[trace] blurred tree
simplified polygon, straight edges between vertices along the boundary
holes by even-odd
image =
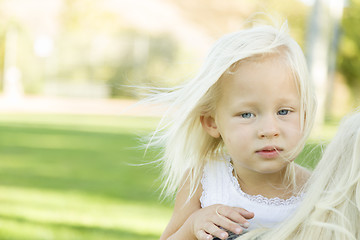
[[[309,19],[309,23],[307,29],[307,39],[306,43],[307,45],[306,54],[310,75],[314,81],[318,102],[318,108],[315,123],[315,130],[323,125],[325,118],[325,108],[328,89],[330,84],[329,83],[330,78],[328,74],[329,70],[329,63],[328,61],[330,54],[329,52],[332,40],[333,20],[332,14],[330,6],[330,1],[324,0],[315,0]]]
[[[343,35],[342,36],[339,50],[338,65],[340,71],[345,77],[347,82],[350,87],[352,94],[357,105],[360,105],[360,94],[359,96],[360,88],[360,57],[359,59],[360,51],[360,31],[358,31],[358,27],[356,27],[360,25],[360,0],[349,0],[349,6],[344,11],[342,26]]]
[[[2,20],[0,24],[0,48],[1,78],[8,75],[3,68],[6,67],[13,67],[17,68],[19,77],[21,74],[21,84],[27,93],[41,93],[43,82],[44,84],[44,69],[43,67],[45,60],[40,58],[34,51],[34,43],[39,35],[51,35],[53,29],[56,29],[53,24],[53,20],[50,16],[55,16],[56,12],[54,9],[58,6],[57,2],[62,0],[54,1],[39,0],[33,1],[29,1],[19,0],[15,1],[9,0],[0,0],[0,16]],[[11,39],[12,37],[17,41],[9,40],[11,43],[10,50],[5,48],[6,39]],[[9,64],[9,58],[12,59]],[[2,84],[4,83],[4,79],[2,79]],[[46,31],[51,28],[50,32]]]
[[[100,1],[86,0],[65,0],[63,6],[60,16],[60,25],[61,27],[59,37],[57,41],[59,61],[58,66],[58,77],[63,81],[105,81],[102,77],[97,75],[96,67],[106,59],[108,53],[104,45],[111,43],[108,36],[115,34],[116,30],[110,27],[118,22],[116,16],[103,10]]]
[[[176,40],[166,33],[156,34],[150,34],[132,27],[125,24],[120,15],[110,11],[102,3],[102,1],[86,0],[65,0],[61,16],[61,31],[60,38],[58,42],[59,50],[59,60],[58,77],[62,82],[66,81],[75,82],[89,82],[107,84],[110,90],[110,97],[133,97],[138,94],[130,90],[123,85],[161,85],[165,83],[160,79],[166,76],[171,76],[174,69],[170,68],[179,57],[178,44]]]
[[[269,9],[270,13],[272,12],[276,15],[277,14],[284,19],[287,19],[290,29],[290,33],[295,39],[303,49],[305,51],[306,46],[305,42],[306,38],[306,31],[308,18],[312,9],[299,0],[272,0],[266,1],[262,0],[258,0],[259,2],[265,4],[264,9]]]
[[[5,28],[2,23],[1,25],[0,23],[0,90],[2,90],[3,86],[4,66],[5,52]]]
[[[218,0],[199,0],[195,1],[189,0],[174,0],[183,12],[184,16],[195,24],[204,28],[209,35],[217,39],[224,34],[229,32],[238,30],[244,27],[244,22],[253,16],[262,17],[254,14],[259,13],[263,13],[268,14],[281,21],[288,20],[290,27],[291,33],[298,42],[303,46],[304,44],[306,23],[310,8],[299,0],[230,0],[226,1]]]
[[[175,63],[179,57],[178,42],[169,35],[164,34],[156,36],[150,36],[134,31],[130,32],[122,32],[119,38],[126,46],[121,58],[117,65],[110,63],[107,66],[111,67],[112,74],[109,77],[109,82],[111,90],[111,96],[121,96],[136,97],[142,93],[131,91],[122,85],[138,86],[142,85],[162,87],[172,85],[168,78],[175,69],[179,69]]]
[[[0,7],[0,19],[1,17],[2,21],[0,21],[0,90],[2,90],[3,86],[4,67],[5,53],[5,46],[6,24],[7,20],[4,16],[3,18],[3,11]],[[0,1],[0,4],[3,2],[1,1]],[[1,4],[0,6],[1,7],[3,6]]]

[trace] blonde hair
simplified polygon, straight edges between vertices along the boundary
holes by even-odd
[[[316,167],[306,186],[307,191],[303,202],[294,215],[289,219],[274,229],[269,230],[263,229],[252,231],[238,238],[240,240],[250,239],[283,240],[293,239],[342,240],[350,240],[360,239],[360,111],[343,120],[340,126],[337,134],[327,147],[322,158]]]
[[[258,26],[225,35],[216,42],[210,51],[202,67],[196,76],[181,86],[171,89],[166,92],[159,92],[150,99],[152,101],[169,103],[169,108],[151,138],[149,146],[159,146],[163,149],[161,159],[163,174],[163,183],[165,196],[170,196],[174,194],[184,179],[190,180],[190,196],[194,193],[199,185],[201,179],[203,168],[207,161],[211,161],[217,155],[222,154],[223,144],[221,138],[214,139],[201,127],[200,116],[213,112],[216,107],[214,103],[220,93],[219,79],[225,74],[230,73],[236,63],[249,60],[255,57],[271,55],[281,55],[286,61],[295,79],[301,99],[301,127],[303,131],[303,138],[299,145],[297,153],[302,149],[312,127],[316,108],[316,102],[312,83],[309,78],[306,62],[300,46],[289,36],[286,21],[279,29],[266,25]],[[289,169],[294,169],[293,163],[289,163]]]

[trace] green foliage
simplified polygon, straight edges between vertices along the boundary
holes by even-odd
[[[169,82],[165,83],[163,82],[164,76],[169,76],[176,68],[174,63],[179,59],[179,47],[175,39],[173,39],[170,35],[164,34],[155,36],[147,35],[143,33],[132,31],[124,31],[118,39],[127,45],[123,50],[117,66],[109,62],[107,65],[112,74],[109,76],[108,81],[112,97],[125,96],[138,97],[136,92],[132,92],[122,85],[139,86],[156,86],[158,87],[169,86]]]
[[[360,23],[360,0],[349,0],[349,6],[344,9],[342,24],[342,29],[343,33],[342,38],[340,44],[338,61],[338,65],[341,73],[345,76],[346,80],[352,91],[356,101],[360,103],[360,98],[358,97],[358,93],[360,89],[360,61],[359,57],[360,51],[360,33],[357,28]]]
[[[114,12],[112,12],[104,7],[102,1],[82,0],[76,0],[74,1],[65,1],[64,8],[61,15],[61,19],[62,33],[59,37],[58,44],[59,49],[58,54],[59,58],[57,75],[55,77],[58,81],[102,83],[108,85],[111,97],[136,97],[136,93],[130,91],[123,85],[142,85],[161,86],[161,79],[164,75],[168,75],[172,71],[171,67],[178,58],[178,42],[166,33],[156,34],[151,34],[124,25],[122,18]]]
[[[289,25],[290,31],[291,36],[296,40],[305,52],[305,39],[308,16],[311,10],[309,6],[304,5],[301,1],[297,0],[265,0],[267,1],[262,0],[258,0],[258,4],[268,11],[272,16],[280,18],[279,20],[284,21],[282,20],[287,20]]]
[[[4,89],[3,88],[3,80],[4,70],[5,52],[5,27],[3,23],[0,23],[0,90]]]

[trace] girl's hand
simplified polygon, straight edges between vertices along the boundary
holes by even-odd
[[[228,233],[224,229],[228,230],[236,234],[240,234],[243,230],[242,228],[249,228],[249,222],[245,219],[250,219],[254,217],[254,213],[246,211],[245,209],[218,204],[204,208],[200,209],[196,211],[190,216],[188,220],[192,226],[192,231],[196,238],[200,240],[210,240],[214,238],[212,237],[217,237],[221,239],[225,239],[228,237]]]

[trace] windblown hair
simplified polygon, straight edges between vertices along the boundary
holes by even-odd
[[[250,239],[279,240],[301,240],[306,239],[329,240],[355,240],[360,239],[360,111],[344,119],[340,126],[337,134],[327,147],[322,158],[316,167],[306,186],[306,191],[304,200],[296,212],[290,219],[273,229],[260,229],[252,231],[238,238],[240,240]]]
[[[316,100],[312,84],[309,78],[306,62],[300,46],[289,36],[286,22],[279,29],[266,25],[258,26],[225,35],[216,42],[210,51],[203,65],[195,77],[184,84],[164,92],[160,91],[147,100],[154,102],[164,102],[168,104],[169,108],[149,141],[149,146],[159,146],[163,149],[162,156],[158,161],[162,163],[164,191],[165,198],[174,194],[184,179],[190,180],[190,195],[194,193],[199,185],[201,179],[203,168],[207,161],[211,161],[217,156],[224,153],[223,142],[221,138],[213,138],[201,127],[200,116],[213,113],[216,109],[216,102],[220,95],[220,80],[224,75],[231,74],[235,67],[245,61],[271,56],[280,56],[288,67],[297,86],[301,100],[301,128],[303,132],[303,138],[296,153],[301,151],[312,127],[316,108]],[[287,168],[294,173],[294,166],[291,162]]]

